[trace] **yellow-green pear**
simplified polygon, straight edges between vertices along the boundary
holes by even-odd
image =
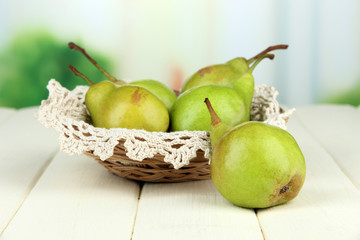
[[[153,92],[163,101],[166,106],[167,110],[170,111],[173,105],[177,98],[176,94],[173,90],[163,83],[155,80],[149,79],[145,79],[143,80],[138,80],[130,82],[129,84],[134,85],[136,85],[144,87]]]
[[[133,85],[140,86],[145,88],[150,91],[163,101],[168,111],[171,109],[177,97],[173,90],[172,90],[167,86],[163,83],[155,80],[149,79],[145,79],[143,80],[139,80],[133,81],[127,84]],[[116,79],[115,77],[110,74],[97,63],[93,58],[89,56],[85,50],[83,48],[72,42],[69,42],[68,46],[70,47],[68,48],[78,51],[82,54],[96,67],[105,75],[105,77],[116,85],[121,85],[127,83],[125,81]]]
[[[175,102],[170,113],[171,124],[170,131],[182,131],[186,130],[193,131],[197,130],[200,131],[210,131],[211,124],[211,120],[207,109],[203,102],[205,98],[209,98],[213,104],[214,108],[225,123],[231,125],[246,121],[248,121],[250,116],[246,107],[244,99],[234,88],[228,86],[216,85],[204,85],[189,90],[181,94]]]
[[[171,131],[196,130],[201,130],[210,131],[211,120],[207,110],[203,103],[203,99],[209,98],[223,122],[229,125],[234,125],[250,120],[250,112],[254,90],[254,78],[252,73],[255,68],[263,59],[268,58],[273,59],[275,55],[267,53],[277,49],[286,49],[289,45],[276,45],[267,48],[252,58],[247,60],[244,58],[237,58],[230,61],[225,64],[214,65],[203,68],[196,73],[186,82],[180,95],[175,102],[170,112],[171,126]]]
[[[288,45],[279,44],[279,45],[270,46],[253,57],[249,59],[242,57],[238,57],[231,60],[225,63],[219,64],[210,65],[202,68],[193,74],[184,84],[181,91],[184,92],[192,88],[204,85],[212,84],[216,84],[227,85],[240,78],[244,74],[248,73],[252,73],[254,69],[262,59],[267,58],[274,59],[274,54],[268,54],[269,52],[280,49],[287,49]]]
[[[168,130],[169,124],[169,114],[164,103],[159,98],[146,88],[140,86],[125,84],[119,84],[109,81],[103,81],[95,84],[89,79],[72,66],[69,66],[70,70],[87,81],[90,85],[90,87],[86,93],[85,98],[85,103],[88,110],[94,126],[108,129],[113,128],[141,129],[149,131],[159,131],[164,132]]]
[[[259,122],[249,121],[236,126],[232,128],[226,128],[214,111],[209,108],[210,113],[213,121],[211,133],[212,153],[210,166],[211,172],[211,178],[216,188],[225,199],[238,206],[248,208],[265,208],[285,203],[295,198],[299,193],[304,183],[306,174],[306,166],[304,157],[301,150],[293,136],[286,131],[278,127]],[[207,106],[211,105],[208,100]]]

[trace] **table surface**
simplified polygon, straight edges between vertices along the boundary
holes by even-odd
[[[27,239],[135,239],[249,239],[253,240],[262,239],[270,240],[295,239],[360,239],[360,109],[348,106],[322,105],[298,108],[288,123],[288,131],[295,137],[305,156],[307,167],[306,181],[298,197],[289,203],[266,209],[256,210],[237,207],[226,201],[216,190],[210,180],[183,183],[157,184],[141,184],[121,178],[110,173],[94,160],[85,156],[71,156],[59,151],[58,134],[55,130],[45,128],[34,117],[37,107],[28,108],[19,110],[0,108],[0,240]]]

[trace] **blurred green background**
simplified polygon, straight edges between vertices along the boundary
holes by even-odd
[[[0,53],[0,106],[15,108],[19,108],[40,105],[42,99],[46,99],[48,95],[46,85],[51,78],[55,78],[58,81],[65,87],[71,90],[77,85],[86,85],[86,83],[74,75],[68,68],[69,64],[75,66],[91,79],[98,81],[104,79],[103,75],[83,56],[78,52],[69,50],[66,42],[60,41],[56,35],[44,30],[40,31],[33,30],[24,32],[16,36],[10,41],[8,45],[3,46]],[[110,70],[109,58],[97,53],[92,53],[99,63]]]
[[[338,104],[346,104],[356,106],[360,106],[360,77],[359,80],[352,86],[349,89],[334,93],[326,95],[324,98],[319,100],[319,103]]]
[[[113,75],[125,81],[144,79],[155,79],[165,83],[175,89],[179,89],[184,81],[200,68],[212,64],[222,63],[239,56],[250,58],[270,45],[281,44],[289,44],[289,50],[276,52],[276,57],[274,61],[265,60],[254,70],[255,84],[265,84],[274,86],[280,93],[278,98],[280,103],[292,107],[323,103],[360,105],[360,1],[356,0],[296,0],[292,1],[282,0],[200,0],[196,1],[156,0],[95,0],[90,3],[79,0],[56,0],[52,1],[40,0],[27,1],[19,0],[1,0],[0,5],[0,107],[20,108],[40,105],[42,99],[46,99],[48,95],[46,87],[49,80],[54,78],[67,88],[72,89],[77,85],[87,85],[82,79],[75,77],[67,66],[71,64],[95,82],[103,80],[103,75],[86,59],[78,52],[69,50],[67,43],[73,41],[81,46]]]

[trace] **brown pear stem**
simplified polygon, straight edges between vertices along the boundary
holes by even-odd
[[[221,120],[216,113],[213,108],[211,104],[209,99],[207,98],[206,97],[204,102],[205,102],[210,113],[211,119],[212,124],[210,125],[214,126],[222,122],[221,121]]]
[[[253,57],[247,60],[248,64],[250,64],[258,58],[272,51],[282,49],[287,49],[288,47],[288,45],[282,44],[278,45],[271,46],[267,48]]]
[[[251,66],[249,69],[249,72],[252,73],[255,68],[263,59],[268,58],[272,60],[273,58],[274,60],[275,55],[273,54],[268,54],[261,56],[262,57],[256,59],[256,60]]]
[[[106,76],[106,78],[115,83],[118,83],[122,81],[116,79],[115,77],[111,75],[104,69],[92,58],[88,55],[84,49],[72,42],[69,42],[68,45],[70,49],[74,49],[80,52],[81,53],[94,65]]]
[[[83,79],[91,86],[95,84],[95,83],[88,78],[83,74],[76,69],[76,68],[71,65],[68,68],[77,76],[81,77]]]

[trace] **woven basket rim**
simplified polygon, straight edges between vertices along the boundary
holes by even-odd
[[[62,144],[69,146],[66,142],[66,138],[77,138],[83,140],[76,135],[76,131],[80,131],[85,130],[71,124],[72,122],[81,122],[86,131],[91,129],[92,132],[100,131],[113,135],[117,135],[113,143],[114,145],[112,155],[104,159],[99,154],[96,149],[84,150],[76,153],[82,153],[96,160],[114,174],[130,179],[142,181],[159,182],[172,182],[198,180],[209,179],[210,175],[209,163],[210,159],[210,150],[198,148],[193,154],[189,162],[178,169],[175,169],[172,163],[165,161],[165,155],[158,153],[153,154],[151,157],[145,157],[142,161],[131,159],[128,155],[127,145],[125,147],[126,137],[122,138],[120,133],[127,134],[132,133],[136,136],[143,134],[147,137],[162,136],[168,137],[177,136],[181,136],[186,139],[188,137],[195,136],[205,141],[207,146],[210,146],[209,138],[210,132],[206,131],[192,131],[186,130],[182,131],[162,132],[151,132],[141,129],[133,129],[119,128],[107,129],[94,127],[91,123],[85,119],[77,120],[73,117],[73,113],[63,114],[60,109],[55,109],[55,114],[61,113],[60,115],[52,116],[53,112],[49,113],[41,113],[43,118],[43,124],[49,127],[53,127],[54,121],[61,123],[55,128],[61,133],[59,139],[63,140]],[[88,86],[79,86],[72,91],[66,90],[53,78],[48,85],[48,89],[54,91],[54,89],[62,93],[64,98],[69,97],[74,101],[67,102],[76,106],[80,105],[86,109],[84,98],[84,94]],[[52,103],[49,94],[49,99],[42,102],[39,112],[40,113],[43,105],[60,104],[63,99],[54,99],[61,102]],[[284,112],[280,105],[277,111]],[[95,136],[88,133],[84,133],[90,137]],[[85,118],[90,119],[87,111]],[[104,143],[107,143],[108,139],[104,139]],[[78,143],[82,145],[87,143]],[[72,154],[74,152],[67,152]]]

